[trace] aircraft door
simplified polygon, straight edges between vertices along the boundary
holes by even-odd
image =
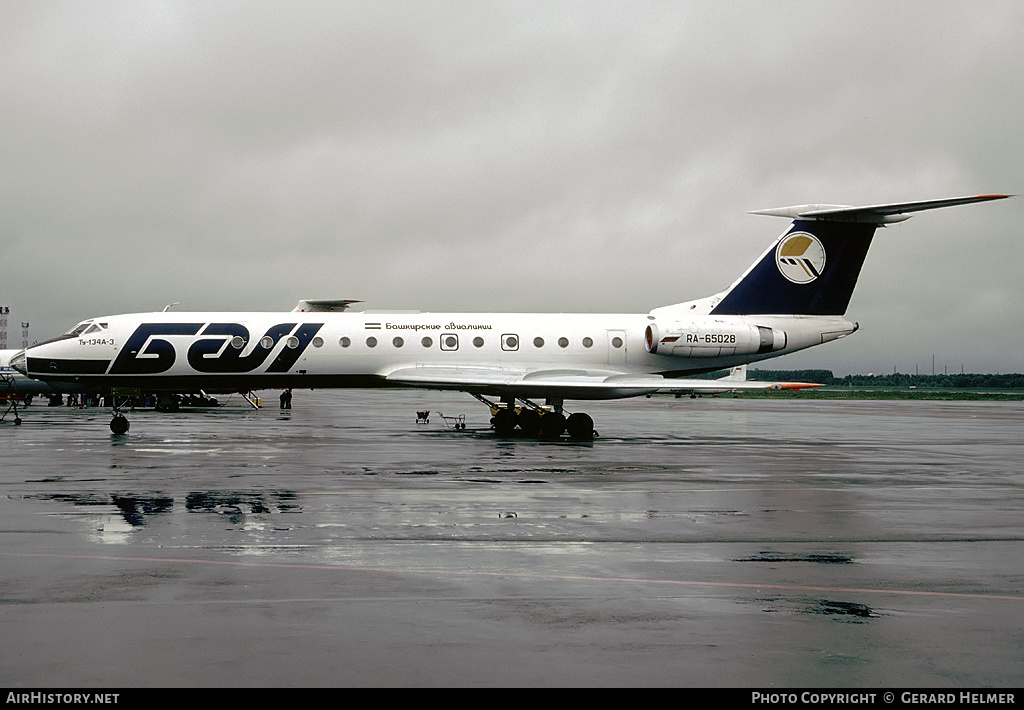
[[[441,335],[440,342],[440,347],[442,351],[454,351],[458,350],[459,344],[458,334],[454,333],[445,333]]]
[[[607,342],[608,364],[625,364],[627,361],[627,347],[626,332],[623,330],[607,330]]]

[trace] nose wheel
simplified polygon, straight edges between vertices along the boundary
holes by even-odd
[[[130,427],[130,423],[124,415],[118,412],[119,413],[115,413],[109,425],[112,433],[116,435],[123,435],[127,433]]]
[[[118,403],[118,394],[112,393],[111,398],[113,415],[109,425],[111,432],[115,435],[121,436],[128,432],[130,425],[128,420],[121,411],[121,406],[130,400],[123,400],[121,404]]]

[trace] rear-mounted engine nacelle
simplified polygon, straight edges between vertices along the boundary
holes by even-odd
[[[716,357],[720,356],[770,353],[786,348],[787,338],[785,331],[764,326],[716,323],[705,324],[671,324],[662,332],[658,325],[651,323],[646,327],[645,338],[646,349],[653,354],[693,357]]]

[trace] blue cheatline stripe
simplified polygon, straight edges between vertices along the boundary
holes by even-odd
[[[30,373],[43,377],[53,375],[95,375],[105,373],[111,361],[106,360],[56,359],[44,358],[27,358],[27,368]]]

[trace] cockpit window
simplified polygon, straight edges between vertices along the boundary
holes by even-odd
[[[81,323],[77,325],[71,330],[65,334],[66,336],[73,337],[80,335],[91,325],[92,325],[91,321],[87,321]]]
[[[108,329],[108,323],[100,323],[92,321],[85,321],[77,325],[71,330],[65,334],[65,337],[76,337],[82,335],[94,333]]]

